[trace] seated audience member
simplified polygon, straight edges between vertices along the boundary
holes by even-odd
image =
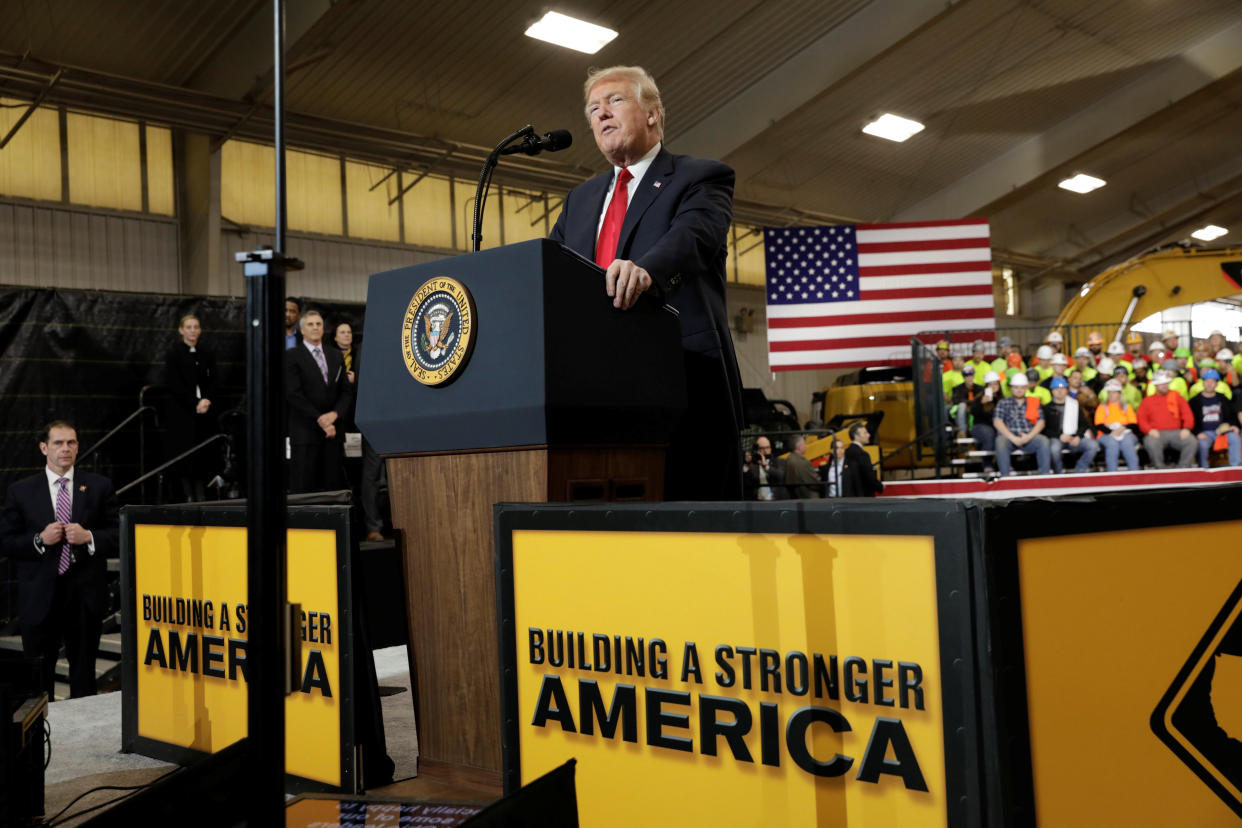
[[[1028,380],[1027,395],[1038,398],[1041,405],[1051,401],[1051,395],[1049,389],[1041,384],[1041,375],[1036,367],[1027,370],[1026,375]]]
[[[1008,368],[1017,367],[1024,371],[1026,367],[1023,361],[1019,350],[1008,337],[1001,337],[998,343],[999,347],[999,354],[993,362],[990,368],[1003,376]]]
[[[1169,329],[1164,332],[1161,339],[1165,350],[1171,354],[1179,347],[1179,337],[1175,330]]]
[[[1037,349],[1034,357],[1030,362],[1030,368],[1027,373],[1029,379],[1033,382],[1041,382],[1052,374],[1051,360],[1054,352],[1050,346],[1046,345],[1040,345]],[[1037,376],[1033,377],[1030,371],[1035,371]]]
[[[1192,359],[1192,353],[1190,349],[1181,346],[1174,351],[1174,359],[1177,366],[1172,373],[1183,378],[1188,385],[1192,384],[1197,381],[1198,377],[1196,366]]]
[[[1088,472],[1099,449],[1089,421],[1077,400],[1069,396],[1068,381],[1062,377],[1055,377],[1051,387],[1052,401],[1042,407],[1049,437],[1051,468],[1056,473],[1063,473],[1062,451],[1079,455],[1074,473]]]
[[[952,397],[954,389],[965,381],[962,369],[965,362],[963,355],[953,355],[950,362],[942,362],[942,387],[946,404],[952,404]]]
[[[1109,343],[1106,349],[1106,355],[1113,360],[1114,364],[1118,364],[1123,362],[1122,357],[1127,353],[1125,348],[1119,341],[1114,341]]]
[[[1065,378],[1066,372],[1069,364],[1066,355],[1059,353],[1054,353],[1050,360],[1050,364],[1052,372],[1047,378],[1042,380],[1039,384],[1044,388],[1050,390],[1052,382],[1058,378]]]
[[[1118,470],[1118,454],[1124,455],[1127,466],[1131,471],[1139,470],[1140,465],[1137,453],[1137,439],[1129,427],[1137,423],[1136,410],[1125,402],[1120,384],[1115,381],[1109,381],[1104,388],[1105,399],[1101,400],[1096,410],[1094,421],[1096,425],[1101,427],[1099,441],[1105,451],[1105,462],[1107,471],[1114,472]]]
[[[1002,476],[1011,475],[1011,452],[1016,449],[1032,450],[1036,456],[1039,473],[1048,474],[1050,467],[1049,440],[1041,433],[1046,427],[1039,399],[1026,393],[1030,384],[1027,375],[1018,373],[1010,379],[1011,396],[1000,401],[996,405],[992,424],[996,432],[996,455],[999,471]]]
[[[951,394],[949,413],[950,419],[956,423],[958,437],[965,437],[968,429],[968,421],[971,405],[974,399],[982,389],[974,384],[974,366],[967,362],[962,368],[963,381],[954,387]]]
[[[1214,369],[1206,369],[1201,380],[1202,391],[1191,399],[1189,405],[1194,418],[1194,432],[1197,436],[1199,465],[1205,469],[1209,467],[1209,454],[1216,445],[1223,442],[1230,466],[1242,466],[1242,440],[1239,436],[1238,418],[1230,400],[1217,393],[1220,374]]]
[[[1098,396],[1103,397],[1103,388],[1106,383],[1112,379],[1116,367],[1114,362],[1111,358],[1106,356],[1100,360],[1097,366],[1097,376],[1087,384]]]
[[[799,435],[794,438],[793,449],[785,460],[784,483],[792,499],[821,499],[822,485],[817,472],[806,457],[807,443],[805,436]]]
[[[1189,467],[1193,463],[1198,441],[1193,437],[1194,418],[1187,402],[1183,396],[1170,388],[1172,378],[1166,371],[1157,372],[1153,382],[1157,393],[1144,399],[1138,410],[1139,426],[1144,435],[1143,442],[1148,454],[1156,468],[1168,468],[1163,452],[1170,447],[1179,451],[1178,467]]]
[[[843,479],[847,463],[845,455],[846,446],[842,440],[834,438],[831,444],[830,455],[828,462],[825,466],[828,498],[838,498],[843,497]]]
[[[1216,352],[1214,358],[1218,366],[1218,372],[1221,373],[1221,382],[1236,390],[1239,386],[1239,379],[1240,373],[1235,362],[1235,358],[1233,352],[1226,348]]]
[[[1053,354],[1060,353],[1063,347],[1064,341],[1062,334],[1057,331],[1051,331],[1045,339],[1045,344],[1050,348]]]
[[[976,340],[972,346],[972,352],[971,359],[965,363],[972,367],[974,372],[974,384],[981,387],[984,383],[983,378],[988,371],[992,370],[990,362],[985,359],[985,343],[981,340]]]
[[[1140,356],[1132,361],[1133,373],[1131,380],[1131,384],[1139,390],[1141,396],[1146,396],[1150,381],[1149,370],[1149,365],[1146,359]]]
[[[1209,336],[1206,344],[1210,353],[1214,354],[1227,347],[1226,340],[1223,334],[1220,330],[1213,330]]]
[[[1097,365],[1103,357],[1104,340],[1101,334],[1097,331],[1092,331],[1087,335],[1086,345],[1091,355],[1093,364]]]
[[[1132,363],[1138,359],[1144,357],[1143,342],[1142,336],[1137,332],[1132,331],[1126,338],[1126,353],[1121,356],[1122,360]]]
[[[971,405],[971,413],[973,420],[971,435],[982,451],[994,452],[996,432],[992,424],[996,404],[1002,399],[1000,375],[994,371],[988,371],[984,378],[985,383],[981,392],[977,394]],[[995,465],[993,459],[984,459],[983,466],[985,471],[995,471]]]
[[[1089,422],[1094,422],[1094,414],[1099,402],[1097,395],[1091,388],[1084,383],[1082,373],[1078,368],[1074,366],[1067,376],[1069,396],[1077,400]]]
[[[1074,352],[1075,365],[1079,370],[1085,383],[1094,379],[1097,374],[1096,364],[1089,350],[1085,347],[1080,347]]]
[[[871,434],[863,423],[856,423],[849,429],[850,445],[846,448],[845,455],[846,466],[844,470],[844,496],[849,497],[873,497],[883,491],[883,485],[879,480],[875,472],[870,456],[864,448],[870,441]]]
[[[1136,408],[1140,405],[1144,397],[1137,387],[1130,383],[1130,369],[1127,364],[1121,363],[1116,366],[1113,373],[1112,379],[1122,386],[1123,398],[1130,405]]]

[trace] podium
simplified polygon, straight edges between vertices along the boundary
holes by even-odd
[[[618,311],[604,292],[602,269],[555,242],[537,240],[372,275],[368,288],[363,367],[360,371],[356,419],[365,436],[387,463],[393,524],[399,531],[407,591],[411,670],[418,735],[420,773],[501,787],[501,725],[496,595],[493,571],[493,505],[499,502],[589,501],[660,501],[663,495],[664,447],[686,403],[677,313],[647,294],[629,311]],[[427,357],[444,340],[445,368]],[[449,352],[469,337],[473,344],[454,358]]]

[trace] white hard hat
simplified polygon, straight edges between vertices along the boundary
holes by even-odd
[[[1062,334],[1056,331],[1051,331],[1048,335],[1045,341],[1051,343],[1055,343],[1059,344],[1063,343],[1063,339]]]
[[[1154,353],[1160,353],[1166,351],[1166,347],[1161,341],[1157,341],[1152,343],[1149,347],[1149,352]]]
[[[1115,391],[1119,393],[1123,391],[1121,384],[1114,380],[1109,380],[1104,386],[1105,393]]]
[[[1020,372],[1016,373],[1010,378],[1009,383],[1011,387],[1020,386],[1026,386],[1030,383],[1025,374]]]
[[[1091,352],[1086,346],[1081,346],[1075,350],[1074,355],[1076,357],[1088,357],[1092,356]]]
[[[1167,371],[1161,370],[1156,372],[1152,381],[1155,385],[1166,385],[1171,383],[1172,377]]]
[[[1000,382],[1000,375],[995,371],[988,371],[984,377],[984,383]]]
[[[1113,360],[1105,356],[1098,364],[1098,369],[1099,373],[1106,375],[1112,374],[1115,368],[1115,364]]]
[[[1125,353],[1125,348],[1119,341],[1113,341],[1107,346],[1106,353],[1113,355],[1119,355]]]
[[[1068,358],[1062,353],[1058,352],[1051,357],[1051,365],[1068,365]]]
[[[1229,349],[1223,347],[1215,356],[1215,360],[1224,360],[1228,361],[1233,359],[1234,355]]]
[[[1040,345],[1036,352],[1037,358],[1041,360],[1049,360],[1052,356],[1053,352],[1050,346],[1046,345]]]

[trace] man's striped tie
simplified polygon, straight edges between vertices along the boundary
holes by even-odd
[[[57,494],[55,511],[57,521],[64,525],[68,525],[71,521],[71,497],[68,488],[69,478],[63,477],[56,481],[60,488]],[[61,553],[58,568],[58,574],[64,574],[69,569],[71,561],[70,543],[66,537],[61,546]]]

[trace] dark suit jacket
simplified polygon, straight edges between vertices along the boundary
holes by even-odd
[[[728,383],[737,423],[742,421],[740,377],[729,331],[725,297],[728,230],[731,222],[735,172],[720,162],[672,154],[662,147],[641,181],[628,206],[616,253],[618,258],[631,260],[648,271],[663,300],[678,311],[684,350],[713,357],[721,362],[723,381]],[[599,220],[613,175],[611,169],[575,188],[567,196],[550,238],[589,258],[593,257]]]
[[[18,610],[20,623],[27,625],[40,624],[47,616],[51,604],[60,556],[60,545],[49,546],[41,557],[33,545],[34,536],[56,519],[45,472],[41,470],[36,474],[14,482],[7,491],[0,527],[0,541],[5,555],[17,560],[19,588]],[[92,556],[85,546],[72,547],[76,562],[65,577],[75,579],[90,611],[102,617],[107,607],[107,556],[116,554],[119,533],[117,505],[112,482],[103,476],[75,469],[73,483],[72,520],[92,532],[96,551]]]
[[[305,345],[300,343],[298,347],[285,351],[286,392],[288,411],[288,432],[291,444],[306,444],[325,439],[323,431],[316,422],[319,416],[334,410],[342,420],[341,426],[351,410],[354,397],[354,387],[348,380],[341,351],[332,344],[321,345],[328,371],[329,382],[325,383],[315,360]],[[338,439],[343,443],[343,431],[338,427]]]
[[[846,467],[843,473],[843,496],[848,497],[872,497],[883,490],[883,485],[878,479],[873,467],[871,458],[861,446],[851,443],[846,449],[845,455]]]

